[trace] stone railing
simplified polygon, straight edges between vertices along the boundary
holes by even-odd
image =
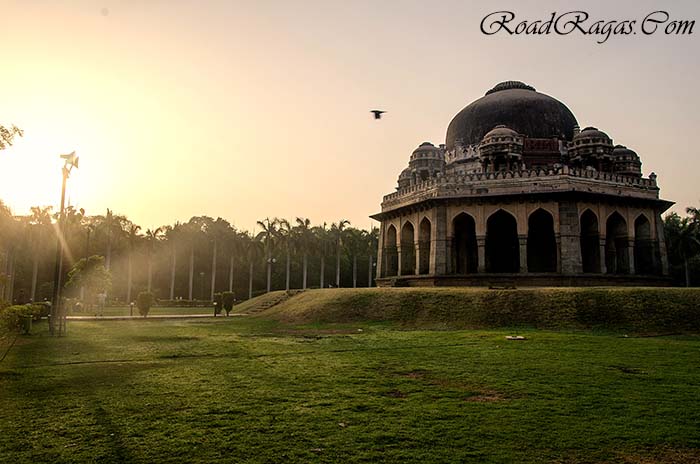
[[[608,187],[626,187],[649,191],[653,191],[656,196],[658,191],[655,174],[648,178],[642,178],[592,170],[578,169],[563,166],[558,168],[505,171],[442,176],[422,181],[400,189],[393,193],[384,196],[382,205],[383,209],[401,204],[407,199],[423,199],[440,196],[451,193],[456,194],[466,190],[473,194],[486,193],[495,188],[501,187],[512,190],[518,185],[524,182],[531,185],[535,185],[533,181],[538,181],[554,183],[564,180],[592,180]],[[552,191],[552,188],[542,190]]]

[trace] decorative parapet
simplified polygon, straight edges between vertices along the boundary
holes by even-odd
[[[652,174],[649,179],[592,170],[571,168],[567,166],[557,168],[491,172],[444,176],[428,179],[398,190],[385,196],[382,203],[382,212],[431,198],[446,198],[458,196],[488,196],[567,191],[583,191],[649,199],[658,199],[658,190],[656,176]]]

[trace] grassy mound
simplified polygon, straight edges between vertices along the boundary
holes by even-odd
[[[644,288],[540,288],[509,290],[493,290],[470,288],[372,288],[368,289],[334,289],[312,290],[291,297],[259,313],[259,317],[270,318],[289,323],[338,323],[368,321],[393,321],[407,326],[428,327],[475,328],[514,326],[529,326],[545,328],[601,328],[630,330],[639,332],[700,331],[700,289]]]

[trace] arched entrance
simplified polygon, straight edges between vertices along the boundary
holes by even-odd
[[[548,212],[542,209],[538,209],[530,215],[528,221],[527,254],[528,272],[556,272],[557,266],[557,257],[556,242],[554,230],[554,223],[552,215]]]
[[[629,259],[627,225],[626,221],[618,212],[614,212],[608,219],[606,223],[606,264],[607,272],[611,274],[629,274]]]
[[[386,235],[384,251],[385,261],[385,267],[384,276],[396,276],[398,272],[398,261],[397,238],[397,233],[396,228],[392,225],[390,225],[387,230]]]
[[[400,239],[401,243],[401,275],[414,275],[416,262],[415,257],[415,238],[414,227],[410,222],[406,222],[401,230],[401,235]]]
[[[651,226],[649,221],[644,214],[638,216],[634,223],[635,233],[634,248],[635,274],[653,274],[655,270],[653,260],[654,246],[651,234]]]
[[[478,256],[476,236],[474,219],[469,215],[465,213],[461,213],[453,219],[452,260],[452,269],[454,274],[464,274],[477,272]]]
[[[419,274],[428,274],[430,265],[431,241],[431,222],[425,217],[421,222],[419,228]]]
[[[502,210],[499,210],[488,218],[487,224],[486,243],[486,266],[487,272],[502,273],[515,273],[519,272],[519,244],[517,232],[517,221],[512,215]]]
[[[601,273],[600,260],[600,236],[597,216],[588,208],[582,215],[580,221],[580,242],[583,271],[585,273]]]

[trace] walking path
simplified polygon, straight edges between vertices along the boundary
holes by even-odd
[[[211,314],[177,314],[173,315],[151,315],[147,317],[137,316],[67,316],[67,320],[80,321],[111,320],[156,320],[179,319],[195,319],[204,318],[215,319],[213,318],[222,319],[226,319],[227,317],[221,315],[215,316]],[[245,315],[244,314],[232,314],[228,317],[240,317]]]

